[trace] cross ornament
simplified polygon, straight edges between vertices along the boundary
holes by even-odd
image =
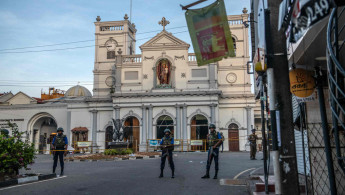
[[[161,21],[160,20],[158,24],[163,26],[163,31],[165,31],[165,26],[169,24],[170,22],[169,21],[164,18],[166,17],[163,17]]]

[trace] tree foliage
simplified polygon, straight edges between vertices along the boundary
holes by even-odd
[[[4,134],[0,135],[0,174],[5,175],[19,175],[19,169],[23,168],[27,168],[28,165],[34,163],[35,153],[34,144],[30,144],[28,140],[23,141],[22,136],[26,132],[20,132],[17,125],[12,123],[8,122],[12,132],[12,136],[8,136]]]

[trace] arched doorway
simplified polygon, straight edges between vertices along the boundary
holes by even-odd
[[[208,121],[206,117],[202,115],[198,114],[198,115],[193,116],[191,120],[191,140],[205,140],[202,142],[206,141],[208,132]],[[205,150],[205,144],[201,145],[203,146],[191,146],[191,150]]]
[[[228,133],[229,147],[229,151],[239,151],[239,128],[237,124],[233,123],[231,123],[228,127]]]
[[[49,154],[52,140],[55,135],[56,135],[57,125],[56,121],[51,117],[48,115],[43,115],[43,116],[35,118],[31,120],[31,128],[32,138],[32,143],[34,143],[35,149],[38,150],[38,153],[45,154]]]
[[[156,135],[157,139],[159,139],[163,138],[164,134],[164,130],[166,129],[170,129],[171,132],[174,133],[174,122],[172,118],[170,116],[166,115],[162,115],[157,119],[156,130]]]
[[[106,128],[105,137],[105,149],[109,149],[109,142],[110,142],[114,141],[112,140],[113,134],[113,126],[109,126]]]
[[[127,118],[126,119],[124,123],[124,141],[129,143],[129,147],[131,147],[134,151],[138,151],[139,150],[140,138],[140,127],[139,120],[135,117],[131,116]]]

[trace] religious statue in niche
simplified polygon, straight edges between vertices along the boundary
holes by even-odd
[[[157,76],[160,85],[168,85],[170,81],[171,70],[171,66],[168,60],[162,60],[158,63],[157,68]]]

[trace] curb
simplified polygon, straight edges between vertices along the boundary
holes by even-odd
[[[32,182],[43,180],[51,179],[52,178],[56,178],[56,174],[54,173],[55,174],[50,174],[34,176],[27,177],[23,178],[13,179],[1,182],[0,183],[0,188],[7,187],[13,185],[22,184]]]
[[[126,157],[122,158],[116,157],[112,159],[102,159],[98,160],[94,159],[64,159],[65,162],[91,162],[108,161],[114,161],[131,160],[139,160],[150,159],[159,158],[162,156],[158,155],[154,155],[152,156],[148,156],[132,157]]]

